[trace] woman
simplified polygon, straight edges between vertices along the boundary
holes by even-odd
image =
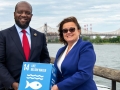
[[[52,90],[97,90],[97,88],[94,81],[93,80],[93,68],[96,60],[96,56],[94,51],[93,46],[90,42],[82,41],[82,39],[80,37],[81,32],[81,28],[76,18],[74,17],[67,17],[69,18],[65,18],[59,25],[59,30],[60,41],[66,45],[58,50],[54,64],[57,70],[57,82],[52,88]]]

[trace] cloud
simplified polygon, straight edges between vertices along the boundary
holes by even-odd
[[[4,8],[0,7],[0,11],[4,10]]]
[[[92,26],[93,30],[98,31],[113,30],[120,28],[120,17],[119,13],[120,5],[119,0],[108,0],[110,1],[104,0],[85,0],[87,1],[79,0],[74,0],[76,1],[70,0],[62,0],[58,1],[54,0],[33,0],[25,0],[32,4],[33,10],[33,17],[31,23],[30,22],[31,27],[36,28],[38,28],[44,25],[44,23],[46,23],[50,26],[54,28],[58,25],[61,20],[67,17],[71,16],[75,16],[78,20],[81,25],[84,26],[84,24],[92,24]],[[6,28],[12,24],[14,24],[13,14],[14,10],[14,8],[16,4],[19,0],[0,0],[0,19],[2,23],[0,23],[0,26],[2,26],[2,28]],[[4,17],[6,18],[3,18]]]
[[[111,9],[120,8],[120,4],[119,3],[117,4],[108,4],[110,5],[106,4],[108,5],[102,5],[90,7],[93,9]]]

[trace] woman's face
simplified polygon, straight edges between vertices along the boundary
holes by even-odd
[[[80,34],[80,30],[77,29],[77,27],[74,22],[69,22],[64,24],[62,29],[63,31],[63,36],[65,40],[68,44],[74,44],[72,43],[76,42],[76,40],[78,40]]]

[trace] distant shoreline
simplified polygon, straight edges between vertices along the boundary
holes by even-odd
[[[120,43],[94,43],[92,44],[99,45],[109,45],[107,44],[116,45],[114,44],[120,45]],[[56,43],[52,42],[54,43],[50,42],[46,44],[64,44],[62,43]]]

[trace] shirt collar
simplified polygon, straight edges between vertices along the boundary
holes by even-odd
[[[16,23],[15,26],[17,30],[17,31],[19,34],[22,30]],[[30,27],[29,26],[25,29],[28,34],[30,34]]]

